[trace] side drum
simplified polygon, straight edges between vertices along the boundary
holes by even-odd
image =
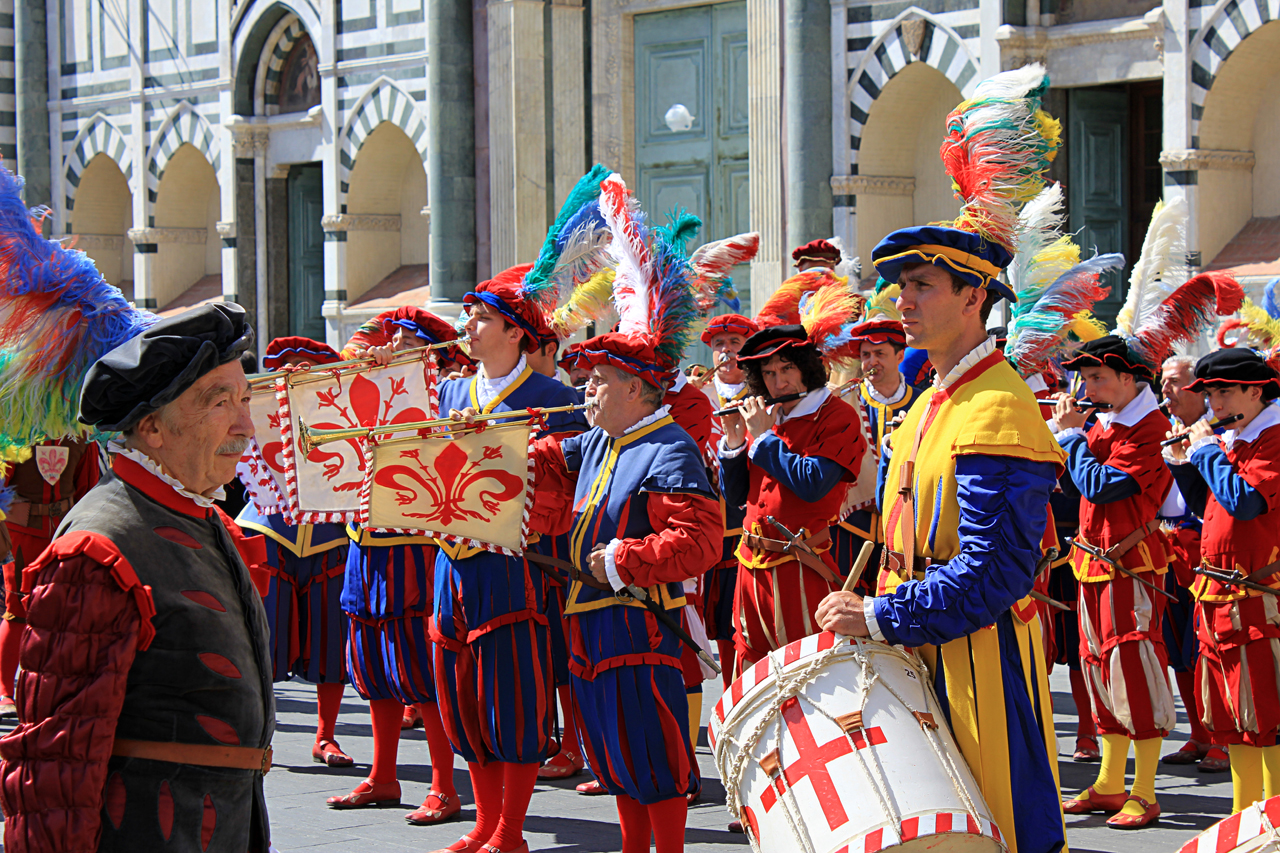
[[[1215,824],[1182,847],[1178,853],[1280,853],[1280,796],[1255,803],[1241,811]]]
[[[731,813],[743,823],[754,849],[760,852],[855,853],[937,851],[999,853],[1007,847],[953,738],[922,662],[918,658],[882,643],[819,633],[775,651],[741,676],[723,695],[711,714],[709,735]]]

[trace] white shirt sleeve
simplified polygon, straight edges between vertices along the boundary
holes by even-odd
[[[610,584],[615,591],[619,591],[626,587],[626,583],[621,578],[617,570],[615,557],[616,549],[622,540],[614,539],[605,548],[604,555],[606,574]]]

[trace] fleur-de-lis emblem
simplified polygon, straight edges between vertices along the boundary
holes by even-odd
[[[412,459],[417,468],[407,465],[390,465],[379,469],[374,476],[375,485],[396,491],[396,502],[401,506],[409,506],[420,501],[431,509],[425,512],[402,513],[403,517],[417,519],[446,526],[458,521],[471,520],[489,522],[500,510],[501,504],[523,494],[526,483],[524,479],[500,467],[483,467],[483,463],[502,458],[502,446],[485,446],[476,461],[454,442],[450,442],[429,464],[423,462],[417,449],[401,451],[401,458]],[[475,497],[480,509],[467,497],[475,487],[480,487]],[[493,481],[488,488],[479,485],[487,481]]]
[[[395,398],[409,393],[404,379],[392,377],[388,382],[388,394],[385,399],[378,383],[358,374],[353,378],[344,400],[341,376],[336,377],[336,386],[318,391],[319,409],[335,409],[334,421],[314,423],[315,428],[324,429],[404,423],[426,420],[426,413],[418,407],[408,407],[391,414]],[[323,476],[331,482],[343,473],[349,456],[355,456],[358,477],[332,485],[333,490],[339,492],[359,489],[363,481],[365,463],[360,438],[346,440],[347,450],[331,451],[319,448],[307,455],[307,461],[323,465]],[[265,446],[262,453],[269,464],[273,464]]]

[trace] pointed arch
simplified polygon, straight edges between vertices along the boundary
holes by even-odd
[[[1191,57],[1191,131],[1193,148],[1199,148],[1200,123],[1203,117],[1207,97],[1222,66],[1244,39],[1261,27],[1280,18],[1280,0],[1219,0],[1206,17],[1203,25],[1194,37],[1188,51]]]
[[[160,182],[169,160],[177,149],[188,142],[204,155],[217,175],[220,171],[220,155],[217,137],[208,120],[197,112],[190,102],[184,101],[174,108],[157,132],[148,154],[146,179],[148,215],[152,215]]]
[[[71,148],[63,163],[63,173],[65,180],[65,208],[67,219],[71,219],[74,208],[74,201],[84,169],[95,156],[101,153],[107,154],[118,166],[127,181],[132,181],[133,153],[128,141],[115,124],[103,112],[98,112],[85,124],[72,142]]]
[[[863,52],[861,61],[848,77],[846,94],[849,105],[848,123],[849,141],[849,174],[858,174],[857,166],[862,135],[872,105],[890,79],[912,62],[923,62],[940,72],[955,84],[964,97],[968,97],[977,85],[980,63],[956,31],[922,9],[912,5],[887,24]],[[917,54],[910,49],[904,27],[913,21],[921,21],[922,27]]]
[[[373,82],[353,107],[339,137],[339,203],[344,205],[349,186],[349,176],[359,150],[368,136],[378,124],[387,121],[400,128],[409,138],[425,164],[427,158],[428,142],[427,125],[413,98],[389,78],[382,76]]]

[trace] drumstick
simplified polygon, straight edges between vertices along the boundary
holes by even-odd
[[[874,547],[874,543],[870,541],[865,541],[843,586],[843,591],[848,592],[852,592],[857,584],[869,560]]]

